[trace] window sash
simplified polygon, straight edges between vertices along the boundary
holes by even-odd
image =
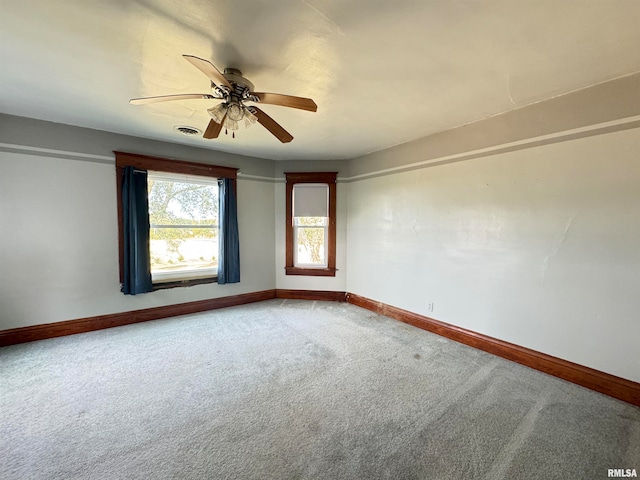
[[[218,248],[215,248],[216,265],[209,267],[195,267],[191,265],[185,265],[179,268],[171,269],[166,265],[156,263],[151,265],[152,284],[156,284],[177,281],[184,281],[207,278],[216,278],[218,269]],[[155,181],[176,183],[208,187],[214,187],[219,195],[219,188],[218,177],[205,177],[169,172],[148,170],[148,178]],[[209,230],[214,229],[219,233],[219,218],[212,223],[188,224],[179,224],[153,223],[149,224],[151,238],[154,229],[174,229],[178,231],[182,230],[186,232],[203,229]],[[186,242],[191,238],[186,235],[178,239],[181,243]],[[216,243],[220,241],[219,236],[215,236]],[[150,238],[151,242],[157,239]]]
[[[328,225],[314,225],[310,226],[304,225],[294,225],[294,267],[313,268],[328,268]],[[304,262],[299,261],[299,249],[304,247],[299,241],[299,231],[303,229],[323,229],[323,242],[322,257],[323,261],[322,263]]]

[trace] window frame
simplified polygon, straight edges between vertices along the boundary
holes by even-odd
[[[218,166],[201,163],[185,161],[153,156],[114,151],[116,159],[115,165],[116,173],[118,222],[119,277],[120,284],[124,282],[124,245],[122,195],[122,186],[125,167],[130,166],[144,170],[217,178],[231,178],[235,190],[238,168]],[[152,291],[170,288],[211,283],[217,283],[217,276],[192,278],[153,283]]]
[[[179,282],[186,280],[207,279],[217,278],[217,267],[210,267],[205,269],[188,270],[184,269],[176,271],[162,272],[151,272],[152,278],[152,284],[158,285]],[[211,187],[216,187],[216,198],[219,193],[219,181],[218,177],[205,177],[201,176],[185,175],[183,179],[174,173],[169,173],[167,177],[167,172],[160,172],[156,170],[147,170],[147,177],[148,181],[154,179],[158,181],[170,182]],[[155,229],[160,228],[174,228],[178,229],[189,230],[201,228],[214,229],[219,233],[220,227],[219,222],[219,218],[216,218],[216,223],[207,225],[184,225],[156,224],[152,223],[150,217],[150,240],[152,236],[151,232]],[[217,235],[219,243],[220,239]]]
[[[320,276],[328,276],[335,277],[337,271],[336,266],[336,188],[337,172],[285,172],[286,186],[286,209],[285,214],[286,220],[285,241],[286,245],[285,270],[285,275]],[[296,267],[294,263],[294,253],[295,245],[293,219],[293,189],[294,185],[304,183],[326,184],[329,188],[327,238],[327,267]]]

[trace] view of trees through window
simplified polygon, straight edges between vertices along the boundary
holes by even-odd
[[[327,222],[327,217],[294,217],[294,224],[296,235],[297,252],[296,264],[308,264],[322,266],[326,266],[326,247],[325,243]]]
[[[198,183],[187,181],[176,181],[157,176],[150,172],[148,179],[148,197],[149,201],[151,269],[152,275],[164,274],[173,272],[190,271],[217,268],[218,262],[218,187],[216,182]]]

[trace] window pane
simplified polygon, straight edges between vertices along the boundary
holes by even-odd
[[[181,270],[195,270],[209,268],[217,268],[218,262],[218,228],[194,228],[190,229],[178,228],[150,228],[151,273],[175,272]]]
[[[164,279],[169,274],[175,274],[180,278],[187,278],[205,275],[216,275],[204,269],[218,269],[218,186],[209,179],[206,184],[163,178],[160,174],[157,178],[150,172],[148,181],[150,228],[151,273],[154,281]]]
[[[188,183],[174,182],[156,179],[150,174],[148,182],[150,223],[174,225],[179,224],[210,224],[217,225],[218,211],[218,187],[213,185],[203,185]]]
[[[296,249],[297,256],[295,264],[300,265],[305,264],[319,266],[326,266],[326,247],[325,243],[326,233],[326,227],[296,227]]]

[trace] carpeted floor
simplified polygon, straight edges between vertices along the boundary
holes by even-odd
[[[0,349],[0,477],[4,479],[398,479],[605,479],[610,468],[636,468],[640,473],[640,409],[630,405],[345,303],[274,300],[260,303],[15,346]]]

